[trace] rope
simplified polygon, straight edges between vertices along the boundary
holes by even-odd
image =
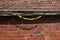
[[[30,18],[24,17],[20,15],[17,15],[18,17],[23,19],[26,20],[36,20],[42,17],[43,16],[39,16],[34,18]]]

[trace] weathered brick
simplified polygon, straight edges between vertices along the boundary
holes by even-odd
[[[5,11],[13,11],[11,10],[16,11],[16,10],[19,11],[60,11],[60,0],[36,0],[38,1],[34,0],[0,0],[0,10]]]
[[[51,24],[47,23],[42,23],[44,24],[34,24],[36,25],[37,25],[37,27],[33,29],[29,30],[25,30],[21,29],[17,30],[19,29],[15,26],[17,25],[0,25],[0,40],[48,40],[46,39],[51,40],[59,40],[60,38],[60,26],[59,28],[60,24],[59,26],[60,23],[49,23]],[[31,27],[33,24],[23,24],[23,26],[24,28]],[[36,32],[39,31],[41,32],[38,34],[34,32]],[[22,28],[22,25],[18,25],[21,26]],[[24,27],[24,25],[25,25],[25,26]]]

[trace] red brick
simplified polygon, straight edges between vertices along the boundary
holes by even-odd
[[[19,10],[19,11],[60,11],[60,0],[40,0],[40,2],[38,1],[37,2],[34,2],[35,0],[33,1],[33,0],[0,0],[0,8],[3,9],[2,11],[4,10],[4,11],[8,11],[8,10],[11,11],[12,10],[14,11],[14,10]],[[14,9],[14,10],[13,9]]]
[[[37,24],[36,23],[37,27],[31,30],[23,30],[19,29],[18,31],[18,27],[17,29],[16,25],[0,25],[0,39],[3,40],[27,40],[25,39],[30,40],[45,40],[45,37],[49,37],[48,40],[59,40],[60,38],[60,30],[59,32],[60,28],[59,25],[60,27],[59,23],[53,23],[47,24],[49,23],[44,23],[42,24]],[[36,30],[40,30],[41,32],[41,34],[39,35],[34,34],[34,32],[38,31]],[[27,27],[31,27],[32,24],[22,24],[25,25],[24,27],[25,29],[27,25]],[[32,35],[32,37],[29,36]],[[19,26],[21,26],[20,24]],[[26,38],[27,37],[29,38]]]

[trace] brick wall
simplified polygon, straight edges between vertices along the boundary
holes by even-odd
[[[0,25],[0,40],[60,40],[60,23],[41,23],[39,24],[27,24],[15,25]],[[37,27],[29,30],[21,29],[24,28],[29,28],[34,26],[32,25],[36,25]],[[20,27],[17,27],[18,26]],[[23,28],[20,28],[21,27]]]
[[[36,0],[38,1],[34,0],[0,0],[0,11],[13,11],[11,10],[15,11],[13,10],[18,11],[16,10],[21,11],[60,11],[60,0]]]

